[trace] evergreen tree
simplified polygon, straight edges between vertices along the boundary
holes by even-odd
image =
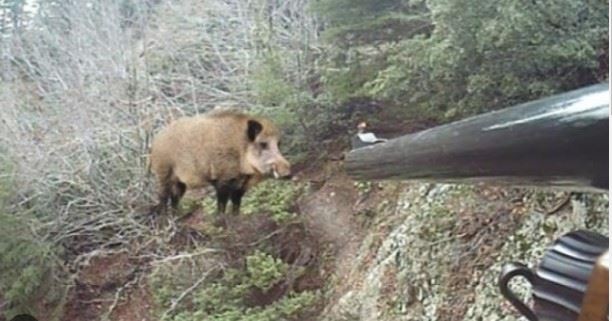
[[[446,115],[452,118],[496,108],[506,107],[516,103],[602,81],[608,76],[600,65],[607,60],[608,26],[607,2],[599,1],[555,0],[543,1],[510,0],[494,2],[485,2],[473,0],[385,1],[361,0],[350,4],[343,0],[324,0],[314,7],[329,23],[328,33],[332,45],[339,45],[339,49],[328,57],[327,86],[340,101],[359,96],[382,99],[409,112],[431,115]],[[423,22],[409,26],[398,22],[386,25],[374,22],[386,21],[399,15]]]

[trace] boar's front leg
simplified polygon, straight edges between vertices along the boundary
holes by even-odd
[[[218,214],[220,215],[224,215],[226,211],[226,207],[231,193],[231,186],[230,186],[226,184],[222,184],[216,187],[217,205]]]
[[[159,200],[158,204],[153,207],[151,213],[152,214],[165,214],[167,210],[168,202],[169,201],[171,197],[172,189],[169,183],[165,182],[161,183],[160,183],[158,195]]]
[[[232,214],[235,215],[239,215],[240,212],[241,200],[245,192],[245,188],[240,188],[232,191],[231,195],[232,207]]]
[[[214,225],[220,227],[226,227],[227,223],[225,215],[226,207],[230,193],[230,188],[226,185],[215,185],[217,200],[217,216],[215,220]]]
[[[249,183],[252,183],[252,175],[242,175],[236,180],[231,191],[230,195],[232,203],[232,214],[236,216],[239,215],[242,197],[243,197],[249,186]]]

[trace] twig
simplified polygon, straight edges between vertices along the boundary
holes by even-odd
[[[117,306],[121,298],[121,296],[124,291],[140,281],[140,277],[137,273],[137,271],[134,271],[135,277],[123,286],[118,289],[115,294],[113,302],[110,306],[106,313],[102,318],[103,321],[106,321],[110,320],[110,316],[114,310]]]
[[[150,264],[154,265],[158,265],[167,263],[176,260],[178,260],[190,258],[201,255],[211,253],[219,253],[224,251],[222,250],[209,248],[195,253],[179,254],[174,256],[166,257],[160,260],[155,261]]]
[[[161,320],[165,320],[167,316],[174,312],[180,302],[188,295],[207,279],[207,278],[212,272],[216,270],[216,268],[212,268],[209,270],[199,279],[191,286],[181,293],[176,299],[172,300],[172,303],[169,309],[164,312],[161,318]]]

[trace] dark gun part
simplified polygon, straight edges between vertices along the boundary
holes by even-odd
[[[565,187],[571,190],[595,190],[600,191],[608,189],[609,133],[609,114],[610,92],[607,84],[599,84],[473,117],[390,140],[384,143],[352,150],[346,157],[346,171],[356,179],[381,179],[404,180],[416,179],[430,181],[460,183],[488,182],[499,185]]]

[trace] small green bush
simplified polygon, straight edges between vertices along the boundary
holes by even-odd
[[[248,192],[243,202],[243,208],[242,210],[245,215],[250,215],[264,213],[277,223],[284,223],[296,217],[296,213],[293,212],[292,207],[302,188],[302,186],[293,182],[285,181],[267,180],[259,185],[251,191]]]
[[[154,271],[150,280],[160,319],[166,321],[208,320],[233,321],[299,320],[302,314],[310,311],[319,298],[318,292],[311,291],[299,292],[293,291],[289,285],[297,278],[303,275],[305,268],[288,265],[274,250],[270,250],[271,240],[265,240],[252,245],[245,245],[239,248],[232,247],[232,251],[241,255],[230,260],[226,257],[204,256],[175,263],[158,266]],[[270,179],[263,182],[248,192],[242,203],[241,216],[264,215],[277,224],[279,228],[295,223],[298,218],[292,208],[302,189],[302,185],[287,181],[279,181]],[[211,244],[223,245],[227,238],[231,238],[232,229],[228,229],[223,233],[209,233]],[[203,211],[211,215],[216,215],[215,197],[206,197],[202,202]],[[190,289],[178,304],[175,300],[188,289]],[[181,207],[190,208],[191,204],[186,203]],[[197,247],[193,252],[198,252]]]
[[[316,302],[318,294],[314,292],[288,292],[279,299],[265,306],[254,305],[248,300],[256,290],[264,294],[274,286],[287,279],[291,267],[281,260],[259,250],[255,250],[251,255],[246,256],[244,266],[224,269],[196,288],[188,299],[183,300],[182,305],[176,309],[177,313],[173,315],[161,312],[163,320],[181,321],[194,320],[239,321],[295,320],[301,313],[306,311]],[[156,271],[152,280],[154,295],[158,305],[163,308],[171,306],[174,299],[188,286],[188,280],[194,280],[200,277],[198,273],[188,274],[196,271],[184,265],[180,267],[167,268]]]
[[[280,260],[257,250],[254,254],[246,258],[246,269],[252,285],[264,291],[268,291],[271,287],[282,279],[287,273],[289,267]]]
[[[4,272],[0,276],[0,290],[4,299],[10,302],[10,308],[6,314],[13,314],[21,311],[32,313],[32,304],[39,297],[41,288],[48,288],[48,284],[43,284],[52,281],[49,277],[56,256],[51,246],[36,239],[29,230],[27,223],[22,219],[10,214],[0,213],[0,270]]]
[[[294,182],[273,180],[270,179],[263,182],[246,193],[241,205],[241,215],[252,215],[265,214],[278,224],[287,223],[298,216],[292,209],[294,202],[300,194],[303,186]],[[212,215],[216,215],[216,198],[207,196],[200,203],[205,213]],[[181,206],[182,211],[187,211],[192,209],[192,204],[183,202]]]
[[[37,221],[31,213],[13,213],[9,205],[12,194],[13,180],[11,176],[12,166],[5,160],[0,160],[0,166],[3,173],[0,177],[0,272],[0,290],[3,300],[9,301],[3,315],[9,319],[14,315],[20,313],[35,313],[34,303],[43,298],[50,303],[60,299],[62,291],[56,279],[52,277],[58,262],[57,256],[59,252],[48,242],[36,235],[35,228]]]

